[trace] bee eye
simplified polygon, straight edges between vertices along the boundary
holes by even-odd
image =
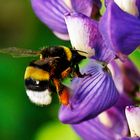
[[[30,78],[26,79],[25,80],[25,87],[30,90],[37,91],[43,91],[47,89],[48,89],[49,85],[48,87],[49,83],[50,82],[46,80],[42,81],[37,80]]]

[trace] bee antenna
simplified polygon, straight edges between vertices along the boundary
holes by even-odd
[[[87,52],[79,50],[75,50],[82,53],[89,54]]]

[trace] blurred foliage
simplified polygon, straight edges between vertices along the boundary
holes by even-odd
[[[47,124],[40,128],[40,129],[36,135],[35,138],[35,140],[48,140],[46,139],[51,138],[51,140],[59,140],[57,139],[64,140],[77,140],[75,139],[79,140],[77,135],[74,133],[73,132],[69,125],[61,124],[59,123],[61,122],[55,122],[57,123],[53,123]]]
[[[24,82],[23,78],[25,69],[28,64],[33,58],[20,58],[16,59],[6,55],[0,55],[0,116],[0,140],[49,140],[47,139],[54,140],[78,140],[77,136],[74,134],[73,130],[66,125],[62,125],[59,121],[57,115],[58,117],[58,112],[60,104],[59,105],[57,97],[58,96],[54,95],[52,104],[46,107],[39,107],[31,103],[30,102],[25,92],[24,86]],[[29,0],[20,1],[18,0],[0,0],[0,44],[0,48],[11,47],[17,47],[34,49],[38,49],[44,46],[49,45],[63,45],[70,46],[70,42],[63,41],[54,36],[50,30],[37,19],[32,10],[31,5]],[[134,52],[131,56],[135,63],[140,69],[140,61],[136,59],[140,56],[139,52]]]
[[[55,128],[53,131],[53,126],[54,122],[58,121],[58,112],[60,104],[59,103],[56,94],[53,98],[53,102],[50,106],[44,107],[39,107],[31,103],[28,98],[25,92],[24,86],[24,82],[23,78],[25,69],[28,64],[33,58],[20,58],[16,59],[6,55],[1,54],[0,57],[0,90],[0,140],[18,140],[16,139],[23,140],[34,140],[38,129],[46,124],[51,125],[52,129],[49,131],[50,135],[55,133]],[[55,45],[60,44],[69,46],[69,42],[65,42],[60,40],[54,36],[50,30],[37,19],[32,10],[31,5],[29,0],[20,1],[18,0],[0,0],[1,3],[0,8],[0,15],[1,13],[0,20],[0,48],[11,47],[19,47],[24,48],[39,49],[47,45]],[[58,140],[62,140],[62,135],[60,138],[56,136]],[[58,122],[57,126],[62,127]],[[65,131],[65,126],[63,130],[62,129],[59,131]],[[48,139],[52,140],[48,135]]]

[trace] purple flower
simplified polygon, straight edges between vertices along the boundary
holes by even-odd
[[[88,54],[84,54],[87,56],[95,59],[101,61],[107,62],[107,63],[111,61],[115,58],[115,55],[113,51],[109,49],[106,43],[106,40],[103,39],[102,36],[99,31],[98,26],[98,22],[82,14],[75,12],[74,13],[70,13],[66,15],[65,14],[65,19],[69,35],[72,46],[76,49],[79,50],[86,52]]]
[[[126,59],[123,63],[121,62],[119,62],[119,65],[122,71],[122,75],[123,81],[124,91],[130,95],[133,96],[139,91],[140,79],[140,73],[137,69],[133,63],[130,59]]]
[[[118,90],[120,94],[120,97],[116,105],[118,109],[123,110],[124,113],[124,107],[130,105],[134,105],[133,99],[135,99],[135,98],[140,96],[138,96],[139,94],[140,76],[140,74],[139,72],[134,65],[130,59],[125,59],[124,63],[119,60],[115,60],[111,62],[108,66],[110,68],[114,82],[115,82],[116,87]]]
[[[66,106],[62,106],[60,110],[59,117],[59,118],[63,123],[67,123],[71,124],[78,123],[83,121],[88,120],[97,116],[98,114],[114,105],[116,102],[119,96],[116,88],[113,81],[110,73],[108,73],[106,69],[100,64],[96,63],[96,61],[92,60],[90,60],[90,62],[87,66],[87,67],[82,70],[82,73],[90,74],[92,76],[87,76],[84,78],[75,78],[72,82],[71,88],[73,89],[73,94],[71,98],[70,99],[70,103],[71,107]]]
[[[127,106],[125,110],[126,115],[130,130],[131,134],[131,137],[139,137],[140,139],[140,107],[128,106]]]
[[[125,137],[120,140],[140,140],[140,138],[137,137],[133,138],[127,137]]]
[[[125,1],[115,0],[113,1],[124,11],[134,16],[137,16],[138,18],[139,14],[139,8],[138,10],[139,4],[139,0],[129,0]]]
[[[130,97],[125,93],[121,93],[119,98],[116,104],[115,105],[115,106],[118,110],[124,114],[125,114],[125,107],[128,106],[134,105],[134,103]]]
[[[99,8],[101,7],[101,3],[100,0],[64,0],[31,0],[32,6],[34,11],[38,18],[52,30],[58,37],[62,39],[67,40],[69,39],[67,30],[66,25],[64,19],[64,14],[65,14],[72,11],[76,11],[84,14],[88,16],[90,16],[94,7],[95,6]]]
[[[131,53],[140,45],[140,0],[127,0],[123,1],[119,0],[105,0],[106,10],[99,22],[90,18],[96,15],[101,7],[100,0],[32,0],[32,6],[36,14],[42,22],[46,24],[59,38],[63,39],[70,40],[72,47],[79,51],[80,54],[90,58],[89,63],[80,72],[88,74],[83,78],[74,78],[70,87],[72,89],[69,106],[61,106],[59,113],[59,119],[64,123],[71,124],[75,131],[85,140],[92,140],[90,139],[99,140],[139,140],[140,134],[140,124],[138,123],[140,116],[140,108],[131,107],[127,107],[125,111],[125,106],[133,104],[132,100],[127,96],[127,93],[138,92],[138,88],[140,84],[140,75],[130,60],[125,57]],[[132,139],[128,135],[128,129],[125,117],[125,112],[131,133]],[[118,58],[123,59],[123,62],[116,60]]]
[[[140,14],[140,1],[138,0],[129,0],[125,1],[117,0],[105,0],[105,2],[106,8],[109,3],[114,1],[119,7],[120,8],[124,11],[130,14],[139,18],[140,16],[139,12]]]
[[[140,1],[138,0],[136,0],[136,5],[138,8],[139,14],[140,12]],[[140,13],[138,17],[140,18]]]
[[[119,67],[118,62],[120,62],[117,58],[117,60],[110,61],[112,62],[108,64],[108,68],[109,68],[112,74],[112,77],[116,86],[116,87],[119,92],[120,93],[124,93],[124,89],[123,82],[122,72],[120,66]]]
[[[124,55],[127,55],[133,52],[140,44],[140,20],[139,18],[128,13],[119,8],[119,7],[115,2],[111,1],[110,1],[107,6],[106,12],[105,13],[102,17],[99,23],[99,25],[100,31],[107,43],[109,48],[116,52],[116,55],[121,58],[123,54]]]
[[[128,131],[127,123],[125,119],[124,114],[123,114],[116,109],[118,108],[113,107],[112,108],[100,114],[97,118],[86,121],[79,124],[72,125],[73,129],[79,134],[82,139],[87,140],[93,139],[94,140],[118,140],[118,139],[127,135]]]
[[[89,139],[100,140],[139,140],[140,138],[140,125],[139,121],[140,115],[140,107],[128,106],[126,108],[126,114],[128,122],[132,137],[128,137],[129,134],[128,129],[127,122],[123,113],[118,110],[118,108],[114,107],[110,108],[112,109],[107,110],[98,116],[97,118],[93,119],[77,124],[72,125],[73,128],[80,137],[85,140],[91,140]]]
[[[135,66],[131,60],[127,58],[128,59],[124,59],[126,60],[122,62],[120,60],[116,60],[112,61],[109,65],[110,70],[112,71],[112,75],[116,86],[118,90],[120,93],[124,93],[128,94],[132,96],[136,95],[136,92],[138,92],[140,83],[140,73]]]

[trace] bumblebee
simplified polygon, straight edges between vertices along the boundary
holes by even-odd
[[[63,85],[61,81],[65,78],[69,76],[75,77],[75,76],[79,77],[83,77],[87,75],[85,74],[81,75],[83,74],[80,73],[78,64],[79,64],[81,60],[85,59],[86,57],[82,55],[80,55],[80,51],[63,46],[52,46],[54,47],[44,48],[39,51],[35,51],[26,49],[14,48],[1,49],[0,52],[4,53],[8,53],[16,57],[18,57],[39,56],[39,60],[33,60],[26,69],[24,77],[25,83],[26,92],[30,100],[34,103],[40,105],[46,105],[50,104],[52,100],[51,95],[52,92],[55,91],[58,93],[59,101],[64,105],[68,105],[69,103],[69,98],[70,94],[69,93],[69,89],[65,86]]]

